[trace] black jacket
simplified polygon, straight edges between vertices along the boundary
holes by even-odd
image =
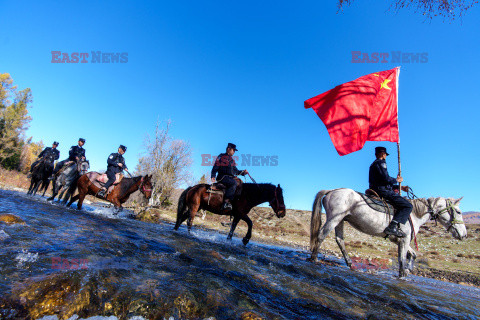
[[[58,160],[60,155],[60,153],[58,149],[54,149],[50,147],[46,147],[39,155],[38,158],[41,158],[46,157],[50,155],[53,157],[53,160]]]
[[[76,146],[72,146],[69,151],[69,156],[68,160],[72,161],[76,161],[76,157],[78,157],[80,159],[81,157],[85,157],[85,150],[84,148],[77,145]]]
[[[115,173],[119,173],[123,171],[123,169],[128,169],[125,163],[125,160],[121,154],[117,153],[111,153],[107,160],[108,167],[107,165],[107,171],[112,171]],[[119,167],[118,163],[122,163],[123,167]]]
[[[211,172],[211,177],[214,178],[218,171],[218,175],[216,179],[219,180],[224,176],[235,176],[239,175],[242,171],[237,169],[236,164],[233,158],[227,154],[225,153],[221,153],[217,158]]]
[[[396,178],[390,177],[387,170],[387,165],[385,160],[381,159],[377,159],[370,165],[369,174],[369,188],[381,193],[384,192],[390,192],[398,188],[397,182]]]

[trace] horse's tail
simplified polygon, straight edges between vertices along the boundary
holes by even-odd
[[[187,193],[194,187],[189,187],[183,191],[179,198],[178,202],[177,211],[177,215],[176,224],[174,228],[176,231],[179,228],[182,221],[182,218],[188,209],[188,207],[186,203],[186,199]]]
[[[319,244],[318,237],[319,231],[322,225],[322,220],[321,216],[322,210],[322,198],[331,190],[321,190],[316,196],[313,204],[311,221],[310,236],[310,246],[311,250],[317,252]]]

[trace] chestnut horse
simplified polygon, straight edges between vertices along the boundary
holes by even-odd
[[[69,206],[74,202],[78,200],[77,208],[80,210],[82,208],[82,204],[86,195],[92,195],[110,202],[115,205],[114,214],[116,214],[122,210],[122,204],[126,202],[131,194],[139,189],[148,200],[151,196],[152,187],[151,180],[151,176],[148,175],[129,178],[123,178],[114,188],[112,192],[103,197],[97,195],[100,189],[91,182],[87,175],[82,175],[77,181],[78,194],[71,199],[71,201],[66,205]]]
[[[200,209],[207,210],[213,213],[221,215],[229,215],[233,216],[233,221],[227,239],[230,240],[239,221],[242,220],[246,222],[248,226],[248,231],[242,241],[245,246],[248,243],[251,237],[253,223],[247,215],[252,208],[262,203],[268,202],[274,211],[278,218],[284,217],[286,212],[283,196],[283,192],[281,187],[270,184],[243,183],[240,195],[232,201],[233,210],[225,212],[221,209],[223,204],[223,195],[221,194],[207,192],[211,185],[206,184],[199,184],[184,190],[179,199],[178,203],[176,224],[174,228],[176,231],[183,222],[188,219],[187,224],[189,232],[190,231],[196,214]]]

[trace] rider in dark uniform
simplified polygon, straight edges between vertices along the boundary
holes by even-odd
[[[83,146],[85,143],[85,139],[81,138],[79,138],[78,145],[76,146],[72,146],[69,151],[69,158],[66,159],[57,163],[57,164],[50,179],[53,179],[55,175],[59,172],[66,162],[71,161],[77,162],[80,159],[85,159],[85,148],[84,150]]]
[[[378,193],[379,196],[389,201],[395,208],[397,210],[390,224],[384,231],[385,234],[400,237],[404,237],[407,235],[400,229],[400,225],[406,223],[413,208],[412,204],[395,191],[395,188],[398,192],[398,187],[397,182],[401,183],[404,179],[399,175],[395,178],[389,176],[385,159],[389,155],[385,147],[375,147],[375,155],[377,159],[370,165],[369,174],[369,187]],[[402,190],[407,191],[408,187],[406,186],[402,186]]]
[[[237,185],[234,177],[238,175],[244,175],[249,172],[246,170],[241,171],[236,168],[234,159],[232,157],[237,150],[235,144],[229,143],[226,149],[226,153],[221,153],[217,158],[211,172],[211,179],[212,183],[219,182],[226,186],[226,189],[224,197],[224,203],[222,209],[228,211],[232,210],[231,202],[233,199]],[[218,171],[218,176],[216,176]]]
[[[57,148],[59,144],[57,141],[53,141],[52,147],[46,147],[38,156],[35,162],[32,163],[28,177],[30,177],[33,170],[42,159],[42,158],[50,156],[54,159],[51,164],[52,170],[54,165],[54,161],[59,159],[60,152]]]
[[[108,179],[104,186],[98,193],[98,195],[104,197],[106,192],[111,185],[115,182],[116,178],[116,173],[120,173],[124,170],[128,172],[128,169],[125,163],[125,159],[123,158],[123,154],[125,153],[127,148],[121,144],[118,149],[118,153],[113,153],[108,157],[107,162],[107,170],[106,172]]]

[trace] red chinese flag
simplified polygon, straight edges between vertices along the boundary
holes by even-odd
[[[313,108],[325,125],[337,152],[342,156],[362,149],[366,141],[384,141],[399,142],[397,106],[397,95],[399,67],[394,69],[370,74],[340,85],[315,97],[309,99],[304,102],[305,108]]]

